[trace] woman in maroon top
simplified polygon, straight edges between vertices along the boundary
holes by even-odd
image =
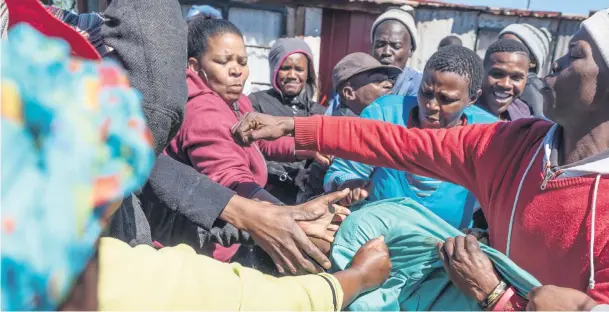
[[[279,161],[292,161],[296,160],[293,138],[287,138],[272,142],[261,140],[248,147],[242,147],[234,143],[230,131],[231,126],[244,114],[253,111],[252,105],[247,97],[242,94],[244,84],[249,74],[247,53],[241,33],[233,24],[225,20],[205,20],[201,18],[192,18],[188,24],[188,67],[186,71],[188,90],[185,119],[178,133],[164,152],[176,160],[190,165],[216,182],[234,190],[240,195],[247,198],[256,198],[264,201],[275,202],[278,201],[263,189],[267,182],[267,172],[264,157]]]
[[[240,196],[276,203],[280,202],[263,189],[267,182],[267,172],[265,157],[271,160],[289,162],[296,160],[293,138],[286,138],[272,142],[261,140],[248,147],[242,147],[233,142],[230,129],[244,113],[254,112],[250,101],[242,92],[245,81],[249,75],[248,58],[241,32],[229,21],[217,19],[207,20],[203,18],[195,17],[188,21],[188,66],[186,73],[188,92],[188,99],[184,121],[178,133],[165,150],[167,155],[194,168],[214,181],[237,192]],[[235,245],[228,250],[217,247],[213,254],[216,259],[227,262],[239,246]],[[304,152],[303,156],[311,154]]]

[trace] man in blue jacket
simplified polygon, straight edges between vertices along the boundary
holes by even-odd
[[[470,124],[496,122],[496,118],[473,105],[481,94],[483,67],[482,60],[472,51],[464,47],[452,45],[438,50],[427,63],[417,97],[390,95],[382,97],[364,109],[360,117],[384,121],[412,128],[446,128]],[[400,197],[408,197],[431,210],[454,227],[465,228],[471,226],[472,216],[478,207],[476,199],[465,188],[450,183],[395,170],[371,166],[338,158],[334,160],[324,179],[324,187],[326,191],[331,191],[350,188],[350,193],[340,204],[350,205],[365,199],[372,201]]]

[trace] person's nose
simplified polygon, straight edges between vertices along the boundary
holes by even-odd
[[[230,68],[229,69],[229,75],[232,77],[240,77],[242,75],[242,71],[240,67],[238,66],[234,66]]]
[[[286,76],[287,78],[292,79],[297,79],[296,71],[292,69],[293,70],[289,70]]]
[[[391,91],[391,90],[393,86],[392,82],[387,80],[388,81],[384,81],[381,85],[382,89],[389,91],[387,92]]]
[[[382,55],[392,55],[391,50],[391,48],[389,44],[387,44],[383,47],[382,51]]]
[[[426,107],[429,113],[435,113],[439,111],[440,107],[440,105],[435,96],[434,96],[427,102]]]
[[[506,90],[508,90],[512,89],[513,85],[513,82],[510,77],[506,75],[507,76],[500,78],[502,79],[497,80],[497,86]]]

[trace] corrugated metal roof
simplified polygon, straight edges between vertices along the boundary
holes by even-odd
[[[476,11],[496,15],[544,18],[552,18],[572,20],[584,20],[588,16],[580,15],[563,14],[559,12],[545,11],[538,11],[502,8],[496,8],[485,6],[476,6],[461,4],[447,3],[439,1],[427,0],[349,0],[349,2],[363,2],[394,5],[402,5],[407,4],[416,8],[419,7],[423,8],[427,7],[442,8],[448,8],[462,10]]]

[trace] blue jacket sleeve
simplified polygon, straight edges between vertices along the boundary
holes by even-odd
[[[324,191],[329,192],[337,191],[347,181],[358,179],[369,179],[375,167],[369,165],[336,157],[333,162],[324,178]],[[362,118],[377,120],[384,120],[382,111],[378,109],[373,109],[370,106],[364,110],[360,116]]]
[[[337,191],[345,182],[356,179],[369,179],[375,167],[369,165],[353,161],[346,160],[341,158],[335,158],[332,164],[328,170],[324,178],[324,190],[327,192]],[[370,107],[376,104],[371,104],[368,108],[364,109],[360,116],[360,118],[385,121],[381,109],[373,109],[377,107]]]
[[[373,167],[365,164],[347,160],[340,158],[335,158],[332,164],[328,170],[324,178],[324,190],[327,192],[337,191],[345,182],[356,179],[368,179],[373,170]]]

